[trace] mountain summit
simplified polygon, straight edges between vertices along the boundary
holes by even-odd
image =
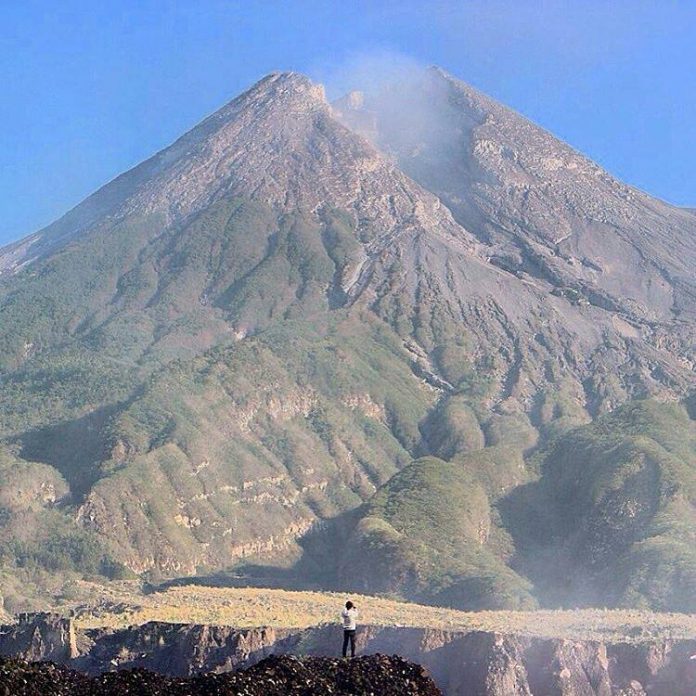
[[[271,74],[150,159],[109,183],[51,226],[0,251],[1,380],[2,555],[18,577],[76,578],[86,574],[176,576],[225,571],[289,575],[297,582],[396,592],[426,601],[470,607],[602,602],[598,590],[612,576],[612,602],[688,607],[691,556],[694,426],[688,394],[694,388],[696,217],[628,187],[546,132],[436,68],[329,105],[322,87],[295,73]],[[661,588],[644,587],[636,578],[667,563]],[[8,587],[23,602],[30,602],[31,584]],[[540,558],[558,570],[545,575]]]

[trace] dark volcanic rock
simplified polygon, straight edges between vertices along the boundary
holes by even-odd
[[[36,662],[30,663],[20,659],[14,659],[0,658],[0,695],[5,696],[35,696],[44,695],[59,696],[78,693],[88,684],[89,680],[78,673],[52,663]]]
[[[288,656],[270,656],[248,670],[220,675],[207,675],[188,680],[169,678],[141,669],[107,673],[91,679],[71,670],[48,663],[29,663],[19,660],[3,660],[0,664],[0,693],[15,696],[61,696],[68,693],[77,696],[117,696],[123,694],[139,694],[177,696],[216,695],[237,696],[303,696],[320,695],[353,696],[373,694],[383,696],[437,696],[441,693],[423,668],[396,656],[375,655],[351,660],[320,658],[300,658]]]

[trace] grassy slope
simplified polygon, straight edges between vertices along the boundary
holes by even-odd
[[[376,493],[367,505],[353,535],[342,551],[345,556],[341,574],[348,582],[352,576],[362,578],[362,588],[396,592],[423,601],[465,608],[533,608],[535,604],[529,583],[509,569],[505,564],[512,552],[509,536],[499,523],[487,491],[477,476],[478,471],[462,462],[445,462],[432,457],[416,461],[398,473]]]
[[[696,610],[696,554],[694,550],[696,489],[696,426],[684,404],[644,401],[629,403],[587,425],[562,431],[526,458],[503,436],[495,446],[456,454],[450,463],[434,458],[419,460],[398,473],[364,506],[348,543],[342,548],[345,559],[338,575],[357,590],[375,589],[411,599],[464,608],[529,608],[538,602],[543,606],[619,606],[686,611]]]
[[[100,465],[105,475],[91,488],[86,505],[98,515],[95,521],[134,564],[152,557],[163,568],[168,561],[220,568],[236,560],[233,547],[278,535],[278,527],[334,516],[359,504],[409,460],[419,421],[427,411],[431,398],[396,357],[400,345],[378,326],[371,327],[346,320],[318,331],[314,327],[297,323],[263,333],[232,347],[215,349],[194,361],[173,364],[152,380],[143,393],[111,422],[111,435],[117,454]],[[176,514],[191,520],[205,520],[203,525],[175,522]]]
[[[11,460],[12,485],[30,488],[36,470],[59,492],[23,510],[21,500],[0,516],[0,558],[26,581],[49,572],[71,581],[70,571],[100,572],[102,562],[83,550],[96,533],[110,552],[138,571],[155,568],[172,575],[228,565],[258,539],[285,553],[284,529],[292,531],[357,506],[409,459],[419,439],[418,424],[432,404],[433,394],[412,375],[404,346],[388,326],[372,317],[338,311],[329,316],[326,289],[357,247],[348,217],[327,209],[320,227],[297,214],[279,221],[262,205],[234,199],[222,200],[177,230],[162,230],[158,220],[131,220],[78,237],[53,258],[36,263],[0,285],[0,319],[5,327],[0,346],[0,437]],[[50,528],[56,543],[23,533],[19,519],[31,519],[35,528]],[[12,583],[11,593],[21,604],[21,593],[31,582]],[[75,529],[76,517],[87,530]]]
[[[359,606],[361,624],[422,627],[434,629],[471,631],[480,630],[543,637],[561,637],[569,639],[642,641],[671,638],[696,638],[696,618],[682,614],[659,614],[646,611],[611,610],[541,611],[495,611],[465,612],[356,594],[305,592],[251,588],[212,588],[187,586],[135,598],[121,595],[122,605],[98,610],[82,610],[77,619],[81,627],[125,627],[155,620],[176,623],[208,623],[241,627],[267,626],[301,628],[337,620],[337,612],[348,596]]]

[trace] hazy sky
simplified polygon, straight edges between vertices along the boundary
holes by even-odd
[[[334,91],[346,83],[347,67],[370,58],[400,55],[424,64],[437,64],[531,118],[594,159],[622,179],[674,204],[696,205],[696,0],[615,0],[444,2],[266,1],[159,0],[77,1],[0,0],[0,244],[46,225],[108,180],[157,151],[266,73],[276,70],[296,70],[332,83]]]

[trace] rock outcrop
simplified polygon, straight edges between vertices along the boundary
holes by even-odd
[[[91,678],[51,663],[39,664],[16,660],[0,660],[0,689],[13,696],[117,696],[131,694],[154,696],[269,696],[323,696],[330,694],[337,696],[351,696],[373,694],[384,696],[440,696],[441,693],[423,669],[398,657],[377,655],[348,661],[326,658],[299,658],[288,656],[272,656],[245,670],[221,675],[205,675],[190,679],[176,679],[143,670],[137,670],[108,673]]]
[[[32,614],[19,614],[17,624],[0,627],[0,655],[9,656],[17,655],[28,661],[48,660],[66,664],[73,660],[78,658],[85,649],[85,643],[78,650],[78,637],[73,620],[56,614],[46,613],[34,613]]]

